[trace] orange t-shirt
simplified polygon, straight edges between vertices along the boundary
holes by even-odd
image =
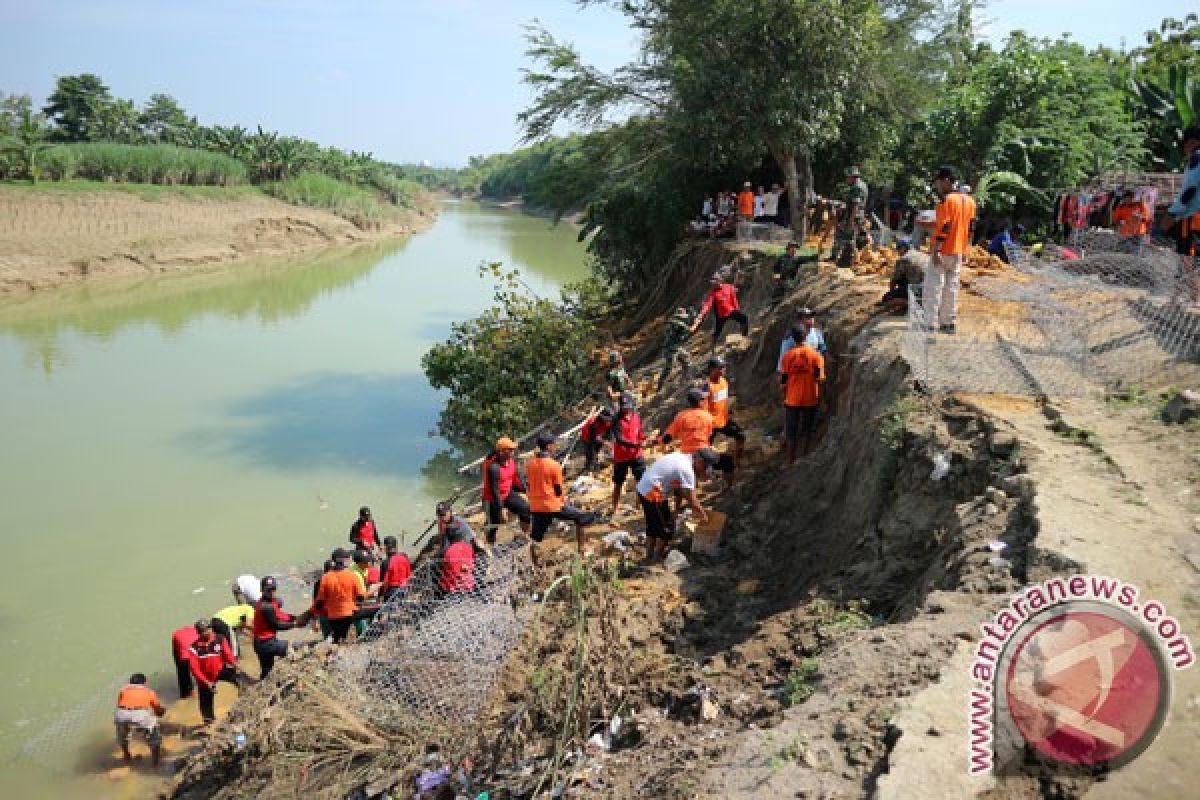
[[[976,205],[972,196],[959,192],[951,192],[938,205],[935,212],[935,228],[934,243],[937,253],[945,255],[964,255],[969,248],[973,222],[976,215]]]
[[[1119,235],[1123,237],[1132,237],[1145,235],[1149,231],[1150,219],[1151,215],[1145,203],[1121,203],[1113,210],[1113,221]]]
[[[117,707],[130,710],[143,709],[151,710],[157,713],[161,713],[163,708],[155,691],[142,684],[128,684],[120,690],[117,701]]]
[[[749,190],[744,190],[738,194],[738,206],[740,215],[748,217],[753,216],[754,206],[754,194]]]
[[[340,619],[353,615],[357,609],[356,600],[366,596],[359,578],[351,569],[333,569],[323,575],[320,581],[315,605],[325,619]]]
[[[714,429],[725,428],[729,418],[729,385],[727,380],[723,377],[716,382],[708,381],[708,393],[706,397],[706,408],[712,417],[712,422]]]
[[[802,344],[791,349],[785,354],[782,364],[781,372],[787,376],[786,391],[784,405],[791,407],[813,407],[819,404],[819,384],[823,379],[824,364],[822,356],[814,349],[807,345]]]
[[[703,408],[688,408],[678,413],[665,431],[678,441],[679,450],[685,453],[691,453],[710,445],[714,427],[712,414]]]
[[[556,460],[548,456],[536,456],[526,464],[527,496],[531,512],[540,513],[556,512],[562,509],[565,503],[565,497],[555,492],[556,485],[562,490],[564,480],[561,466]]]

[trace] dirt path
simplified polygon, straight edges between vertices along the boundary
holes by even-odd
[[[430,219],[414,211],[410,217],[368,232],[329,212],[290,205],[245,188],[192,193],[164,190],[146,194],[111,188],[96,191],[52,188],[0,187],[0,295],[52,288],[99,278],[137,276],[149,273],[192,270],[252,259],[281,257],[332,246],[403,235],[427,225]]]

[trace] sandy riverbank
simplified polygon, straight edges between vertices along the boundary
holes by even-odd
[[[93,189],[0,186],[0,296],[53,288],[99,279],[201,269],[248,260],[288,256],[335,246],[404,236],[428,227],[435,217],[433,211],[412,211],[374,230],[364,230],[331,212],[291,205],[249,189],[194,191],[140,191],[109,187]]]

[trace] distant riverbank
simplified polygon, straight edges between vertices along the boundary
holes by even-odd
[[[0,296],[54,288],[99,279],[198,270],[245,261],[291,256],[326,248],[405,236],[429,227],[437,215],[432,207],[400,211],[377,225],[363,228],[329,211],[293,205],[268,196],[253,187],[177,187],[107,184],[51,184],[43,186],[0,185]]]
[[[557,214],[554,210],[527,204],[521,197],[505,198],[497,198],[480,196],[477,201],[482,205],[503,208],[538,217],[554,219]],[[578,225],[582,223],[583,211],[577,209],[564,212],[559,216],[559,220]]]

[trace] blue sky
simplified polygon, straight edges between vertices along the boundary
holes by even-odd
[[[511,150],[520,136],[513,118],[529,98],[519,76],[524,64],[522,26],[536,18],[561,37],[574,42],[589,60],[606,68],[630,57],[637,41],[618,14],[602,8],[579,10],[571,0],[123,0],[0,0],[0,91],[32,94],[39,102],[51,91],[55,75],[92,71],[102,76],[115,94],[140,102],[155,91],[171,94],[203,122],[267,127],[349,149],[368,150],[387,160],[462,164],[470,154]],[[1164,16],[1184,13],[1180,0],[1050,0],[993,0],[984,13],[986,35],[997,40],[1014,27],[1042,36],[1068,31],[1083,44],[1136,45]]]

